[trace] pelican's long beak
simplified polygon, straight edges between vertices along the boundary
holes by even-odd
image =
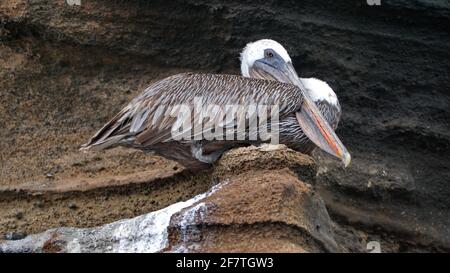
[[[249,72],[252,77],[256,77],[288,83],[291,83],[297,86],[301,89],[303,96],[303,102],[300,111],[296,113],[297,119],[303,131],[308,138],[320,148],[330,154],[342,160],[343,163],[346,168],[350,164],[351,158],[350,154],[340,140],[318,109],[316,105],[310,97],[303,84],[299,78],[291,62],[273,62],[269,63],[262,61],[257,61]]]

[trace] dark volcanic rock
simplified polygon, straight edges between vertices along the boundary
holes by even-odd
[[[22,232],[9,232],[5,234],[4,237],[5,240],[18,240],[22,239],[26,237],[26,234]]]
[[[287,47],[300,76],[325,79],[338,94],[343,110],[342,120],[337,132],[352,153],[353,161],[349,169],[343,170],[338,163],[319,153],[316,158],[320,161],[317,183],[333,216],[341,222],[370,231],[374,236],[398,243],[393,249],[405,251],[418,247],[430,250],[450,249],[450,164],[450,95],[447,87],[450,70],[450,8],[448,1],[400,0],[382,0],[381,6],[369,6],[364,0],[340,1],[258,1],[254,2],[189,0],[185,1],[82,1],[82,6],[69,6],[63,1],[42,0],[38,1],[13,0],[0,2],[0,86],[3,91],[0,97],[1,183],[14,183],[20,180],[37,180],[58,161],[66,162],[65,155],[76,150],[79,144],[151,80],[186,69],[226,73],[238,73],[238,54],[245,43],[261,38],[274,38]],[[104,172],[100,163],[85,170],[90,175]],[[54,178],[63,177],[67,166]],[[40,147],[39,152],[31,153],[36,147]],[[74,167],[83,168],[83,162]]]

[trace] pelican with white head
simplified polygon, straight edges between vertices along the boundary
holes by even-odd
[[[240,57],[241,63],[241,72],[243,77],[266,79],[295,84],[304,89],[309,99],[316,105],[311,108],[317,108],[330,127],[334,130],[337,128],[341,115],[341,107],[335,93],[329,85],[325,82],[315,78],[299,78],[293,66],[292,61],[286,49],[279,43],[270,39],[263,39],[255,42],[248,43],[242,52]],[[310,140],[323,149],[328,152],[342,158],[345,165],[348,165],[351,159],[350,154],[344,149],[341,151],[334,151],[333,144],[331,149],[324,146],[330,146],[329,142],[320,137],[323,129],[319,127],[320,132],[311,131],[305,128],[303,130]],[[314,114],[310,118],[306,113],[306,120],[312,119],[320,121],[320,117]],[[304,121],[305,118],[300,117],[299,122]]]

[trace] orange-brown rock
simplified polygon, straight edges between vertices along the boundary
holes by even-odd
[[[274,146],[252,147],[237,149],[225,154],[216,167],[213,174],[215,180],[220,183],[217,190],[192,206],[181,211],[172,218],[169,228],[169,251],[232,252],[303,252],[344,251],[342,247],[338,246],[334,238],[334,228],[323,202],[310,185],[314,178],[315,166],[312,158],[295,152],[280,145],[274,150]],[[299,179],[297,174],[301,174],[304,179]]]

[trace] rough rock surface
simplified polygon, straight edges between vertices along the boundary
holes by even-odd
[[[450,64],[450,8],[447,0],[382,0],[382,6],[368,6],[365,0],[337,1],[258,1],[254,2],[189,0],[183,1],[107,0],[83,1],[81,6],[69,6],[63,1],[39,0],[0,1],[0,132],[0,233],[34,233],[61,226],[91,227],[147,213],[190,198],[207,190],[209,185],[198,180],[190,180],[180,167],[163,159],[121,149],[93,154],[80,154],[77,147],[149,82],[168,75],[188,70],[238,74],[238,54],[246,42],[262,38],[274,38],[286,46],[300,75],[326,80],[338,94],[343,110],[342,121],[337,132],[352,153],[353,163],[346,171],[328,157],[319,153],[315,156],[320,162],[317,190],[323,198],[334,220],[364,233],[371,239],[380,241],[385,251],[445,251],[450,249],[450,153],[450,98],[448,87]]]
[[[66,252],[70,253],[97,252],[133,253],[142,252],[156,252],[166,248],[168,243],[167,228],[172,215],[183,208],[191,205],[197,201],[202,199],[210,193],[210,192],[197,196],[185,202],[179,202],[157,211],[133,218],[119,221],[99,227],[81,229],[64,227],[49,230],[43,233],[29,236],[21,240],[9,240],[0,244],[0,252]]]
[[[330,219],[323,201],[315,192],[309,183],[314,179],[315,165],[312,158],[292,151],[281,145],[274,149],[248,147],[231,151],[222,158],[213,171],[213,181],[220,181],[206,193],[198,195],[190,200],[173,204],[165,208],[131,219],[116,222],[99,227],[82,229],[70,228],[57,228],[35,235],[31,235],[21,240],[0,243],[0,252],[154,252],[159,251],[182,252],[337,252],[348,251],[348,242],[337,243],[343,238],[337,236],[335,232],[338,227]],[[295,170],[305,181],[300,180],[293,170],[295,165]],[[354,242],[351,247],[356,248]]]
[[[221,181],[221,188],[214,194],[208,196],[200,202],[176,214],[172,220],[169,228],[170,242],[170,251],[236,252],[242,251],[249,252],[303,252],[344,251],[336,244],[333,225],[322,200],[307,183],[314,181],[315,165],[311,158],[287,149],[280,144],[278,149],[249,147],[233,150],[225,155],[214,169],[213,176],[216,181]],[[297,177],[304,177],[300,181]],[[294,170],[300,175],[295,175]]]

